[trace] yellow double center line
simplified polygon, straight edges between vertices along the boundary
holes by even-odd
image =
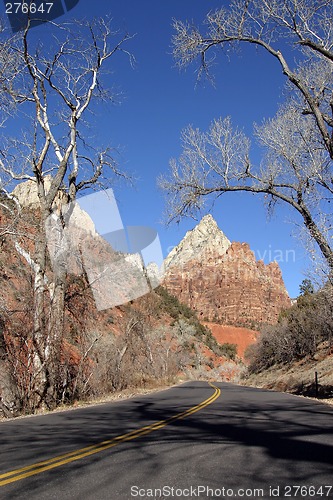
[[[118,445],[123,442],[130,441],[160,429],[173,422],[182,419],[195,413],[206,407],[215,401],[219,397],[221,392],[219,388],[210,383],[209,384],[215,391],[211,396],[199,404],[187,410],[177,414],[171,417],[143,427],[139,429],[115,437],[97,444],[88,446],[75,451],[60,455],[50,459],[26,466],[22,468],[13,470],[0,475],[0,487],[43,472],[72,462],[100,452]]]

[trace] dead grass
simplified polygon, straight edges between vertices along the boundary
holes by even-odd
[[[325,356],[317,356],[317,359],[313,359],[305,358],[291,364],[286,365],[274,366],[260,373],[248,376],[241,382],[245,385],[261,388],[270,389],[282,392],[287,392],[292,394],[305,396],[327,404],[333,404],[333,375],[332,368],[333,354]],[[318,377],[318,398],[315,397],[316,393],[315,372]]]
[[[12,418],[0,417],[0,422],[15,420],[25,418],[32,418],[37,416],[68,411],[72,411],[92,406],[100,405],[102,404],[130,399],[140,395],[144,395],[161,391],[166,390],[179,383],[183,382],[183,380],[179,380],[176,384],[157,384],[150,387],[142,388],[129,388],[121,391],[106,395],[86,401],[78,401],[71,405],[62,405],[51,411],[46,409],[37,410],[36,413],[27,415],[21,415]]]

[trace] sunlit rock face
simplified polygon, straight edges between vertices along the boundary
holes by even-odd
[[[165,271],[164,284],[169,291],[197,312],[200,318],[210,321],[215,321],[225,324],[256,326],[261,323],[275,323],[281,311],[291,306],[291,302],[285,287],[279,265],[275,262],[265,265],[263,261],[257,261],[254,254],[247,243],[230,242],[224,234],[218,227],[212,216],[208,214],[201,221],[193,230],[188,232],[178,246],[173,249],[165,260]]]

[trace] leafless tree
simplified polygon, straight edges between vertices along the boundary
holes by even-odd
[[[0,210],[2,214],[0,217],[0,237],[7,235],[16,235],[16,228],[19,218],[21,211],[20,205],[14,196],[11,195],[1,184],[1,179],[0,182]]]
[[[62,216],[62,205],[75,199],[78,192],[93,185],[104,184],[116,176],[126,176],[118,168],[109,147],[99,149],[88,144],[89,113],[94,110],[96,101],[112,102],[114,95],[104,87],[106,80],[106,71],[117,54],[121,52],[131,57],[125,46],[132,37],[114,32],[106,20],[99,21],[56,25],[50,22],[50,40],[46,46],[37,40],[29,25],[21,35],[17,35],[7,47],[7,51],[15,60],[14,76],[0,78],[0,90],[2,95],[16,106],[17,128],[22,124],[26,130],[17,132],[19,137],[8,139],[1,148],[0,169],[4,178],[14,181],[29,180],[35,184],[40,206],[40,216],[38,220],[33,254],[16,242],[16,248],[30,265],[34,278],[34,329],[32,339],[36,406],[45,402],[52,407],[57,400],[58,370],[64,323],[64,304],[66,281],[66,269],[62,266],[51,274],[47,265],[47,245],[45,227],[46,221],[56,206],[59,220]]]
[[[183,151],[179,159],[171,161],[171,175],[159,181],[168,194],[170,202],[169,220],[178,219],[185,215],[192,215],[201,208],[209,195],[217,197],[224,193],[244,191],[263,194],[271,210],[277,202],[284,202],[301,215],[303,223],[311,238],[318,246],[331,273],[333,269],[332,228],[332,214],[331,205],[333,190],[332,164],[333,156],[333,3],[329,0],[231,0],[229,6],[209,13],[205,20],[206,34],[188,22],[174,21],[173,53],[181,69],[196,60],[200,60],[199,75],[210,75],[210,64],[220,55],[244,43],[260,47],[276,60],[286,78],[288,96],[275,117],[264,121],[260,126],[255,126],[254,133],[264,151],[261,165],[252,164],[250,157],[250,141],[243,132],[232,126],[230,118],[214,120],[209,130],[205,133],[189,125],[182,133]],[[298,57],[295,63],[295,53]]]
[[[333,306],[332,297],[332,287],[329,283],[317,293],[306,293],[298,298],[297,303],[289,310],[284,312],[276,325],[263,327],[258,341],[248,349],[247,356],[250,362],[250,372],[259,372],[266,369],[275,364],[281,364],[290,363],[298,359],[311,356],[315,356],[319,348],[325,350],[327,354],[331,353],[333,340],[332,335],[332,326],[333,322],[332,317]]]
[[[12,49],[12,44],[16,42],[17,36],[5,37],[5,30],[0,19],[0,89],[3,91],[0,91],[0,128],[4,126],[5,120],[16,112],[16,103],[8,90],[12,88],[13,82],[20,70],[20,59]],[[1,214],[0,221],[0,236],[11,235],[15,234],[17,222],[21,211],[19,204],[15,198],[8,191],[8,180],[2,171],[0,171],[0,208]]]

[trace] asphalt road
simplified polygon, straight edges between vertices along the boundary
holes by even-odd
[[[221,383],[191,382],[157,393],[120,402],[0,423],[0,498],[8,500],[20,499],[95,500],[166,498],[321,498],[333,498],[333,408],[313,401],[289,395]]]

